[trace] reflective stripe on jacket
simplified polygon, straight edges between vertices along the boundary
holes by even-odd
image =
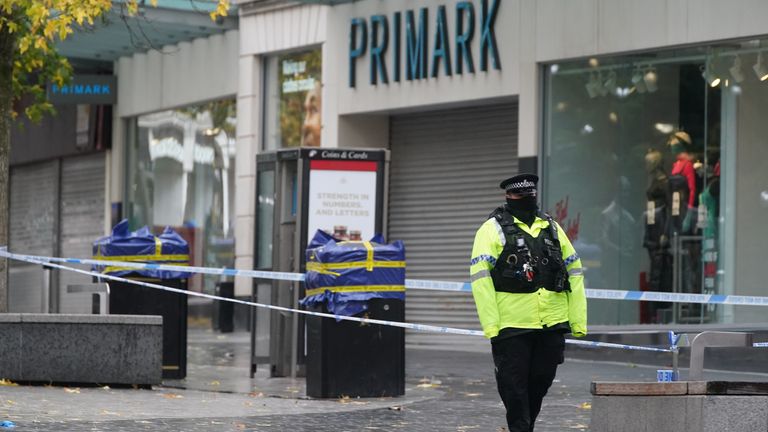
[[[568,271],[571,291],[558,293],[541,288],[537,292],[521,294],[517,293],[496,292],[490,273],[506,242],[503,231],[496,218],[489,218],[478,230],[475,237],[470,268],[470,280],[478,314],[486,338],[496,337],[501,329],[510,327],[516,328],[538,329],[569,321],[573,336],[585,336],[587,332],[587,309],[581,261],[562,228],[556,223],[563,259]],[[549,228],[549,222],[538,217],[530,227],[515,218],[515,223],[519,228],[533,237],[537,237],[542,231]]]

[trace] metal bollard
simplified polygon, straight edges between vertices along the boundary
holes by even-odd
[[[753,342],[753,333],[705,331],[695,336],[691,342],[690,367],[688,381],[703,381],[703,376],[704,352],[706,347],[751,347]]]

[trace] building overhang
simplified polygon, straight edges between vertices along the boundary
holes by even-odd
[[[103,17],[99,19],[91,26],[77,28],[74,33],[58,45],[59,53],[75,62],[111,62],[121,57],[157,49],[182,42],[221,33],[238,27],[237,10],[230,10],[228,16],[213,21],[209,14],[216,8],[217,2],[212,0],[158,0],[156,8],[144,0],[140,0],[139,12],[133,16],[128,16],[125,1],[114,1],[112,9]]]

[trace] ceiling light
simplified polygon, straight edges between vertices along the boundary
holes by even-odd
[[[604,97],[608,94],[609,90],[604,84],[601,72],[598,72],[598,76],[597,80],[598,86],[598,91],[600,95]]]
[[[617,113],[613,112],[610,112],[608,118],[609,116],[609,120],[613,123],[617,123],[618,121],[618,117]]]
[[[643,74],[639,66],[638,66],[632,76],[631,81],[634,85],[637,92],[641,94],[646,92],[647,88],[643,79]]]
[[[706,81],[709,86],[713,88],[718,86],[721,82],[721,78],[717,76],[714,72],[712,62],[708,61],[706,65],[701,67],[702,72],[702,76]]]
[[[618,90],[617,81],[617,75],[615,71],[611,70],[608,75],[608,77],[604,83],[603,87],[605,91],[605,93],[609,93],[614,95],[618,95],[617,90]]]
[[[702,76],[710,87],[714,88],[721,84],[722,80],[720,76],[718,76],[715,67],[715,56],[709,56],[705,64],[700,67],[700,69],[702,72]]]
[[[672,132],[674,130],[674,126],[672,124],[668,123],[656,123],[654,126],[655,129],[664,134],[668,134]]]
[[[742,69],[741,60],[740,56],[737,55],[734,59],[733,66],[728,70],[736,83],[741,83],[745,77]]]
[[[591,72],[589,82],[584,86],[590,98],[595,98],[600,94],[602,86],[596,72]]]
[[[594,58],[590,58],[588,62],[591,67],[597,67],[599,66],[599,62],[598,59],[593,57]]]
[[[763,61],[762,52],[758,52],[757,60],[753,68],[753,70],[760,81],[765,81],[768,77],[768,69]]]
[[[557,64],[553,64],[551,65],[550,66],[550,73],[554,75],[555,74],[557,74],[559,70],[559,65]]]
[[[645,84],[646,89],[650,94],[658,90],[657,81],[657,75],[656,71],[654,67],[649,67],[645,72],[643,76],[643,81]]]

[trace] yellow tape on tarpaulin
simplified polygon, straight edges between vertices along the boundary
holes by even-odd
[[[360,292],[405,292],[405,285],[359,285],[357,286],[344,286],[324,287],[311,289],[306,291],[307,297],[311,296],[321,294],[327,291],[343,293]]]
[[[368,268],[369,264],[367,261],[357,261],[355,262],[327,263],[311,262],[306,263],[307,271],[316,271],[321,272],[324,270],[333,270],[359,268]],[[372,268],[402,268],[406,267],[405,261],[372,261]]]
[[[184,265],[181,263],[188,263],[190,258],[188,254],[179,254],[175,255],[167,254],[156,254],[152,255],[121,255],[107,256],[97,255],[93,257],[94,259],[110,261],[131,262],[163,263],[179,265]]]

